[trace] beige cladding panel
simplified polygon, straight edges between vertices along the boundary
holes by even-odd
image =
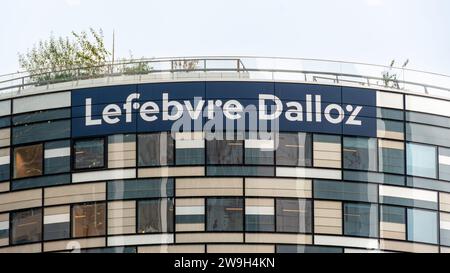
[[[37,253],[41,252],[41,244],[39,243],[37,244],[29,244],[17,246],[8,247],[4,248],[0,248],[0,253]]]
[[[136,161],[135,152],[109,152],[108,155],[108,162],[110,163],[116,161],[127,161],[134,162]],[[135,167],[133,166],[128,166],[131,167]]]
[[[138,253],[205,253],[205,245],[157,245],[153,246],[142,246],[138,247]]]
[[[208,243],[207,248],[208,253],[274,253],[275,251],[275,245],[271,245],[257,244],[253,245],[247,244],[249,245],[241,244],[209,244]]]
[[[439,194],[440,206],[440,210],[443,211],[450,212],[450,194],[445,193],[441,193]]]
[[[312,194],[311,187],[312,189],[311,183],[312,184],[311,180],[291,179],[280,179],[272,178],[274,179],[258,178],[247,178],[245,184],[245,188],[246,196],[263,196],[284,197],[311,198]]]
[[[2,192],[6,192],[10,190],[10,182],[3,182],[1,183],[0,184],[0,193]]]
[[[204,206],[205,202],[203,198],[177,198],[176,201],[176,205],[177,207],[190,206]]]
[[[337,143],[330,143],[315,141],[313,146],[314,148],[313,154],[314,162],[313,166],[317,167],[338,168],[342,167],[341,166],[341,145]]]
[[[200,231],[204,231],[205,229],[205,225],[202,223],[186,223],[181,224],[176,224],[176,231],[179,232],[185,232]]]
[[[136,146],[135,142],[127,142],[123,143],[110,143],[108,146],[108,168],[115,168],[134,167],[136,164]]]
[[[46,207],[44,210],[44,215],[46,216],[62,214],[69,214],[70,212],[70,206],[59,206],[57,207]]]
[[[136,205],[135,201],[116,201],[108,203],[108,234],[114,234],[112,235],[121,234],[136,233]]]
[[[7,221],[9,221],[9,214],[7,213],[3,214],[0,214],[0,222]]]
[[[377,137],[380,138],[386,138],[390,139],[403,140],[404,138],[404,134],[400,132],[387,131],[383,130],[377,130]]]
[[[209,243],[207,242],[216,243],[232,243],[234,242],[239,243],[243,243],[244,235],[241,233],[175,233],[176,243]]]
[[[379,148],[395,149],[400,150],[404,150],[404,142],[395,141],[383,140],[379,140]]]
[[[389,231],[384,230],[380,230],[380,238],[388,239],[401,240],[405,240],[406,236],[406,234],[405,233]]]
[[[384,222],[380,222],[380,237],[383,238],[389,239],[404,240],[406,239],[406,225],[404,224],[392,223]]]
[[[245,205],[248,206],[267,207],[274,207],[274,205],[275,199],[269,198],[246,198],[245,201]]]
[[[342,208],[341,202],[321,201],[314,201],[314,229],[316,233],[321,234],[325,234],[342,235],[342,213],[341,206]]]
[[[106,238],[80,238],[78,239],[69,240],[50,242],[44,243],[44,252],[58,251],[75,249],[79,247],[83,249],[88,248],[97,248],[104,247],[106,246],[105,239]]]
[[[0,147],[5,147],[10,146],[10,128],[5,128],[7,129],[0,129]]]
[[[10,148],[6,148],[4,149],[0,149],[0,157],[9,156],[10,154]]]
[[[42,189],[37,189],[33,190],[30,190],[0,194],[0,212],[36,207],[40,207],[42,204]]]
[[[383,230],[397,232],[401,232],[405,233],[406,231],[406,225],[404,224],[393,223],[387,222],[380,222],[380,228]]]
[[[136,146],[135,142],[125,142],[121,143],[112,143],[108,144],[108,152],[125,152],[136,151]]]
[[[440,213],[440,221],[450,222],[450,214],[448,213]]]
[[[380,240],[380,249],[385,250],[397,251],[402,252],[423,253],[437,253],[440,249],[436,246],[434,246],[416,243],[408,242],[404,242],[385,240]]]
[[[243,179],[239,178],[197,178],[199,179],[191,178],[181,179],[176,179],[176,196],[241,196],[243,193]]]
[[[440,253],[450,253],[450,247],[441,247],[440,251],[442,252]]]
[[[2,238],[4,239],[0,239],[0,246],[5,246],[9,245],[9,238]]]
[[[293,244],[308,244],[306,245],[312,244],[312,236],[303,234],[287,234],[267,233],[246,233],[245,236],[245,243],[270,243]]]
[[[135,160],[135,152],[133,151],[128,151],[126,152],[109,152],[108,154],[108,158],[110,161],[125,160]]]
[[[101,201],[105,200],[106,196],[106,183],[88,183],[86,184],[81,184],[65,186],[46,188],[44,194],[45,198],[44,202],[46,206],[62,204],[77,203],[84,202]]]

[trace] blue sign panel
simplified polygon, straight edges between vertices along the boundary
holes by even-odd
[[[213,128],[217,131],[228,130],[299,132],[325,133],[376,137],[376,91],[370,89],[291,83],[247,82],[184,82],[182,83],[159,83],[105,87],[76,90],[72,92],[72,137],[78,137],[124,133],[170,131],[199,131]]]

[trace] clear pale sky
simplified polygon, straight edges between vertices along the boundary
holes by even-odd
[[[5,0],[0,2],[0,74],[15,72],[19,69],[17,59],[18,52],[25,52],[41,39],[47,39],[53,31],[55,36],[68,36],[72,30],[78,31],[86,30],[90,27],[103,29],[108,47],[112,45],[112,30],[116,31],[116,56],[128,57],[130,49],[135,57],[158,57],[192,55],[249,55],[315,58],[363,62],[387,65],[393,57],[402,63],[407,57],[411,60],[409,68],[418,69],[441,73],[450,74],[450,0],[244,0],[84,0]]]

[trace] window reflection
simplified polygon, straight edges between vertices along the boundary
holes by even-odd
[[[243,198],[207,198],[207,231],[243,231]]]
[[[302,133],[279,133],[278,136],[278,146],[276,152],[276,164],[282,166],[312,166],[312,138],[310,134]]]
[[[32,209],[24,211],[17,212],[11,213],[12,223],[12,231],[11,236],[12,244],[26,243],[30,243],[34,242],[41,241],[42,233],[42,209],[38,208],[39,209]]]
[[[174,141],[170,133],[162,132],[163,133],[146,134],[142,135],[138,135],[138,150],[139,166],[165,166],[174,164]]]
[[[343,155],[344,159],[344,168],[349,169],[360,170],[377,171],[377,139],[373,138],[353,137],[344,137],[343,141],[344,143]]]
[[[437,151],[436,147],[427,145],[416,144],[412,143],[407,143],[407,171],[408,175],[419,176],[423,177],[436,178],[437,174],[437,154],[436,156]]]
[[[172,197],[167,199],[160,199],[140,201],[138,203],[138,233],[149,233],[174,232],[174,206]]]
[[[106,207],[106,203],[94,203],[90,204],[85,204],[77,205],[73,206],[72,214],[73,236],[76,237],[83,237],[100,236],[105,235]]]
[[[14,149],[14,178],[20,178],[36,176],[42,175],[43,165],[43,147],[44,146],[41,144],[23,147],[18,147]]]
[[[239,165],[243,164],[243,154],[244,140],[208,140],[207,143],[207,164],[228,165],[232,165],[234,164]]]
[[[99,168],[104,167],[104,139],[93,139],[91,140],[80,140],[76,141],[74,145],[75,161],[75,169],[86,169]]]
[[[311,201],[307,200],[285,199],[276,199],[276,208],[277,216],[276,214],[277,230],[279,232],[286,232],[307,233],[311,232],[312,228],[312,208]]]
[[[378,212],[377,205],[371,204],[362,204],[344,203],[344,234],[352,236],[373,237],[378,237]]]

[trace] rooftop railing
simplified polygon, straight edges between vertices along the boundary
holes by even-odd
[[[78,83],[82,81],[98,79],[119,80],[127,76],[139,77],[140,80],[151,79],[169,79],[234,78],[267,81],[294,81],[314,83],[337,84],[345,84],[375,88],[388,88],[450,98],[450,76],[446,75],[403,68],[352,62],[347,62],[328,60],[291,58],[237,56],[217,57],[205,57],[183,57],[143,59],[123,61],[88,67],[78,67],[61,70],[55,70],[42,68],[38,71],[14,73],[0,76],[0,92],[1,96],[20,94],[34,87],[50,86],[70,82]]]

